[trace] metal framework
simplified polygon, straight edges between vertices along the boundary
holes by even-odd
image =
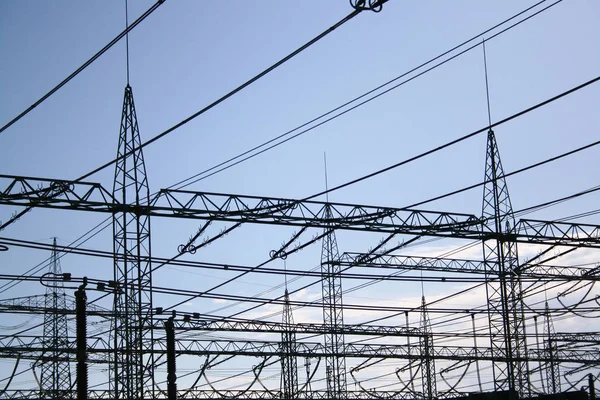
[[[46,288],[43,332],[43,344],[47,351],[43,353],[39,363],[41,368],[40,381],[40,397],[65,398],[71,390],[71,377],[70,358],[65,350],[70,348],[67,324],[67,316],[57,311],[66,308],[66,300],[64,288],[62,282],[54,279]],[[62,274],[59,255],[56,245],[56,238],[54,238],[49,271],[54,277]]]
[[[286,286],[284,298],[284,305],[282,323],[284,329],[281,335],[281,389],[285,399],[295,399],[298,395],[298,374],[297,357],[293,355],[297,352],[296,347],[296,334],[294,326],[294,321],[287,288]]]
[[[422,296],[421,309],[421,328],[424,334],[419,341],[421,357],[421,375],[423,391],[423,398],[429,400],[437,398],[436,377],[435,360],[433,352],[434,346],[430,320],[427,309],[427,304],[425,300],[425,296]]]
[[[0,205],[27,206],[108,213],[128,212],[143,216],[150,216],[219,221],[336,229],[393,234],[400,234],[480,240],[499,238],[511,239],[515,242],[593,248],[600,248],[600,225],[526,219],[520,219],[509,231],[491,232],[485,226],[486,219],[470,214],[360,205],[343,203],[328,203],[290,199],[162,189],[151,200],[148,206],[125,204],[118,200],[99,183],[81,182],[0,174]],[[324,217],[327,204],[331,208],[332,218]]]
[[[114,375],[112,380],[116,397],[131,400],[144,398],[146,390],[153,390],[154,368],[152,349],[152,330],[145,328],[152,316],[152,289],[151,266],[148,260],[151,254],[150,237],[150,219],[148,215],[141,214],[137,210],[148,205],[150,195],[137,119],[131,86],[127,85],[125,89],[112,198],[120,204],[129,206],[113,214],[114,262],[114,279],[118,285],[114,300],[115,323],[114,332]]]
[[[114,215],[115,243],[115,280],[118,284],[113,313],[89,308],[90,313],[115,318],[117,335],[108,343],[104,337],[88,336],[89,364],[113,364],[115,398],[162,398],[163,391],[154,392],[153,371],[165,365],[164,320],[152,316],[152,294],[149,217],[154,216],[203,220],[205,226],[216,221],[323,229],[321,262],[324,324],[293,324],[289,294],[283,297],[284,313],[282,323],[249,320],[215,320],[193,314],[172,322],[176,331],[253,332],[277,334],[278,339],[261,341],[223,340],[204,341],[194,337],[177,335],[174,352],[179,356],[224,357],[235,356],[266,359],[272,357],[281,365],[281,390],[232,391],[225,397],[248,398],[373,398],[368,393],[347,390],[345,358],[360,359],[367,364],[382,360],[401,360],[411,366],[420,364],[424,398],[437,399],[435,362],[454,362],[464,366],[475,360],[493,365],[497,390],[512,390],[523,396],[530,392],[528,363],[537,362],[545,365],[567,363],[582,368],[599,368],[600,351],[593,347],[585,349],[556,345],[557,335],[545,332],[551,338],[543,348],[529,349],[524,345],[525,331],[519,277],[597,281],[599,269],[549,265],[541,262],[518,265],[516,243],[532,243],[557,246],[600,248],[600,226],[550,221],[523,220],[514,221],[505,182],[497,148],[492,132],[489,136],[483,211],[482,217],[469,214],[287,199],[171,190],[163,190],[150,199],[141,150],[132,94],[129,86],[125,94],[120,152],[112,194],[96,183],[0,175],[0,204],[102,212]],[[422,301],[420,327],[344,325],[343,321],[341,280],[346,267],[409,269],[487,275],[490,305],[490,346],[440,346],[430,325],[426,303]],[[482,240],[484,244],[484,260],[471,260],[391,255],[380,245],[369,253],[345,253],[340,257],[334,232],[338,229],[384,233],[390,236],[400,234]],[[0,358],[20,358],[33,360],[50,360],[44,354],[48,349],[42,336],[0,338]],[[327,391],[298,388],[297,357],[324,361]],[[21,312],[62,309],[65,315],[72,313],[70,299],[63,305],[40,304],[30,299],[0,303],[0,307]],[[345,343],[344,335],[385,336],[391,343]],[[216,392],[189,389],[177,392],[178,398],[211,398]],[[53,362],[67,362],[75,355],[73,345],[51,347],[61,353]],[[407,393],[378,391],[374,397],[407,399]],[[297,338],[298,334],[324,335],[324,344]],[[412,346],[391,339],[400,337],[414,338]],[[107,398],[108,392],[91,392],[99,398]],[[299,233],[281,250],[283,254]],[[452,397],[455,392],[443,392],[443,397]],[[25,392],[12,392],[11,396],[17,398]]]
[[[560,393],[561,381],[559,365],[554,359],[557,351],[557,338],[548,304],[546,301],[545,306],[546,311],[544,317],[544,336],[548,339],[545,343],[545,349],[547,353],[548,361],[546,365],[546,377],[549,390],[550,393]]]
[[[226,340],[201,340],[180,337],[175,339],[177,355],[213,356],[277,357],[281,355],[280,340],[266,341]],[[401,360],[422,360],[422,355],[412,347],[405,344],[384,343],[380,344],[346,343],[338,354],[331,353],[322,343],[302,341],[297,343],[296,351],[291,354],[299,357],[322,358],[338,355],[343,355],[348,358],[368,359],[373,358],[383,358]],[[444,346],[436,345],[430,351],[435,360],[470,361],[474,360],[508,362],[509,358],[497,358],[490,347]],[[14,358],[19,356],[23,359],[37,360],[44,351],[42,338],[38,336],[21,336],[0,339],[0,358]],[[555,363],[573,363],[596,367],[600,366],[600,349],[558,348],[554,356]],[[104,340],[94,337],[88,337],[89,364],[107,364],[113,351],[111,344]],[[518,361],[535,362],[549,362],[546,350],[529,349],[528,356]],[[161,357],[166,356],[166,348],[155,347],[151,353]],[[76,354],[73,347],[64,352],[70,355]],[[60,360],[67,360],[66,355]]]
[[[431,211],[401,208],[381,207],[342,203],[326,203],[293,199],[236,195],[163,189],[153,196],[148,206],[124,204],[98,183],[39,178],[0,174],[0,205],[28,206],[98,212],[111,214],[119,212],[136,213],[141,216],[150,216],[206,220],[349,230],[394,234],[406,234],[479,240],[495,238],[509,238],[515,242],[579,247],[600,248],[600,225],[526,219],[520,219],[509,231],[491,232],[484,227],[486,219],[470,214]],[[324,215],[327,204],[331,209],[332,217],[327,219]]]
[[[486,270],[486,262],[482,260],[436,257],[425,257],[389,254],[378,254],[376,258],[366,261],[366,257],[370,253],[358,253],[348,252],[343,254],[337,263],[343,267],[349,266],[422,271],[434,271],[452,273],[458,273],[491,275],[495,272]],[[600,275],[597,267],[582,267],[551,265],[539,263],[533,264],[527,263],[520,266],[520,276],[538,279],[557,279],[579,281],[600,281]]]
[[[347,390],[346,371],[346,362],[341,350],[344,346],[344,334],[341,329],[343,321],[342,285],[339,266],[333,262],[340,258],[334,229],[325,227],[326,231],[322,243],[321,261],[323,308],[323,318],[325,327],[328,331],[324,336],[325,349],[332,355],[326,358],[326,377],[328,394],[332,398],[345,399]],[[330,207],[326,204],[324,217],[328,220],[334,219]]]
[[[482,227],[484,232],[489,232],[489,240],[483,240],[483,254],[489,278],[486,285],[489,319],[489,324],[491,347],[495,355],[506,358],[506,362],[493,362],[493,371],[496,390],[515,392],[521,397],[528,396],[530,392],[528,364],[523,359],[527,351],[521,284],[519,276],[518,257],[516,243],[505,235],[512,231],[515,224],[512,207],[506,183],[494,132],[490,129],[487,136],[487,145],[482,214]]]

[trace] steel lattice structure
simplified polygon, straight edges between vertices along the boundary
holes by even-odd
[[[136,113],[131,85],[125,88],[114,182],[112,193],[113,199],[118,199],[119,203],[127,205],[131,208],[113,214],[114,262],[114,279],[118,285],[114,302],[115,319],[114,336],[114,388],[117,398],[130,399],[142,399],[147,388],[153,389],[153,355],[146,352],[152,348],[152,331],[145,328],[152,316],[152,289],[151,266],[148,260],[151,254],[150,225],[150,217],[140,214],[135,210],[147,206],[150,195]]]
[[[439,391],[438,378],[452,370],[466,371],[476,360],[480,391],[479,362],[492,366],[494,376],[493,389],[528,397],[532,392],[530,363],[538,363],[548,379],[548,393],[561,391],[561,373],[600,367],[600,354],[594,333],[580,338],[555,333],[547,304],[544,316],[544,345],[535,349],[527,346],[521,280],[525,278],[541,281],[551,279],[593,283],[600,279],[597,266],[550,265],[536,258],[519,264],[517,243],[571,248],[600,248],[600,225],[520,219],[515,221],[494,132],[488,134],[482,215],[424,210],[164,189],[150,196],[131,86],[125,89],[117,165],[113,190],[109,192],[99,183],[0,175],[0,205],[79,210],[110,214],[113,219],[114,282],[109,285],[115,297],[113,312],[91,306],[87,313],[111,319],[116,333],[110,341],[103,334],[88,334],[88,364],[108,367],[112,375],[111,390],[92,390],[89,397],[122,399],[163,398],[167,395],[156,383],[156,376],[168,364],[168,398],[305,399],[420,398],[429,399],[458,397],[469,393],[455,390]],[[279,225],[302,228],[271,258],[285,258],[303,248],[300,238],[309,227],[324,232],[304,244],[321,241],[321,277],[323,324],[294,323],[287,285],[283,300],[272,302],[283,306],[282,322],[226,319],[214,319],[196,313],[165,321],[152,305],[153,288],[150,243],[150,217],[163,217],[203,221],[200,231],[180,250],[181,254],[216,240],[242,224]],[[473,317],[473,333],[447,334],[431,329],[430,310],[422,296],[418,327],[410,326],[406,310],[407,327],[344,324],[342,280],[348,268],[370,268],[462,274],[486,277],[488,309],[465,309]],[[474,239],[483,243],[483,260],[396,255],[384,247],[394,235],[411,235],[395,249],[420,237]],[[72,340],[48,344],[46,331],[43,336],[0,337],[0,358],[15,358],[53,365],[69,365],[76,352]],[[253,361],[253,381],[246,390],[222,390],[215,388],[206,371],[234,357]],[[408,372],[410,379],[401,390],[368,392],[355,375],[383,361],[398,362],[397,377]],[[0,310],[23,313],[43,312],[55,316],[73,315],[73,302],[64,297],[64,304],[41,302],[32,298],[0,302]],[[340,254],[336,238],[336,230],[380,233],[388,236],[368,252]],[[194,386],[177,390],[174,357],[204,359],[196,381],[204,378],[211,391]],[[488,346],[480,346],[474,318],[475,312],[489,314]],[[280,365],[280,389],[268,389],[260,379],[269,365]],[[193,243],[211,224],[219,222],[235,224],[197,246]],[[318,361],[302,385],[298,380],[298,357]],[[348,390],[346,368],[347,359],[353,363],[349,373],[362,390]],[[442,341],[450,337],[473,340],[473,345],[446,345]],[[241,335],[236,338],[206,339],[205,333],[229,333]],[[313,388],[316,372],[324,376],[326,389]],[[27,398],[32,392],[17,391],[4,393],[7,398]],[[558,344],[584,341],[593,344],[585,348]],[[268,336],[264,339],[241,339],[248,333]],[[323,342],[308,339],[314,335],[324,338]],[[345,338],[357,336],[361,339],[348,343]],[[419,378],[421,394],[414,389]],[[74,394],[64,391],[65,398]]]
[[[495,353],[508,359],[507,364],[494,362],[493,367],[495,386],[498,391],[508,390],[517,392],[521,396],[530,395],[528,364],[521,360],[527,352],[520,278],[519,273],[517,248],[514,241],[503,238],[515,225],[510,197],[506,183],[494,132],[490,130],[487,137],[487,145],[482,216],[484,221],[483,230],[490,233],[490,239],[483,241],[483,252],[486,268],[489,277],[486,289],[488,302],[490,338],[492,348]]]
[[[56,312],[56,310],[65,309],[67,305],[64,288],[61,281],[55,280],[47,286],[44,302],[45,309],[44,314],[43,341],[45,348],[50,350],[42,355],[40,381],[40,397],[64,398],[71,391],[71,370],[68,357],[63,361],[57,361],[66,358],[65,349],[70,348],[67,324],[67,316]],[[49,273],[59,277],[62,273],[59,254],[56,248],[56,238],[54,238]]]
[[[148,206],[137,207],[119,202],[99,183],[29,177],[0,174],[0,204],[14,206],[31,206],[54,209],[65,209],[106,213],[133,212],[141,216],[147,216],[257,224],[293,226],[369,232],[388,234],[400,234],[480,240],[495,238],[510,239],[517,243],[556,245],[571,247],[600,248],[600,225],[526,219],[519,219],[509,231],[494,234],[482,228],[486,219],[471,214],[341,203],[326,203],[316,201],[239,195],[163,189],[153,196]],[[332,218],[325,218],[326,207],[331,207]]]
[[[433,352],[434,346],[430,320],[427,308],[427,303],[423,294],[421,305],[421,327],[423,334],[420,338],[419,342],[421,357],[422,355],[421,368],[421,377],[423,389],[423,398],[429,400],[437,398],[436,377],[435,360]]]
[[[292,311],[289,300],[289,294],[286,286],[284,298],[284,306],[282,320],[283,330],[281,334],[281,390],[285,399],[295,399],[298,395],[298,372],[297,357],[292,355],[296,352],[296,335]]]
[[[89,276],[62,276],[56,239],[53,244],[50,273],[38,278],[46,288],[46,295],[0,300],[0,313],[18,314],[20,319],[44,317],[41,335],[33,329],[0,335],[0,359],[17,361],[4,389],[0,389],[0,399],[83,399],[140,400],[144,399],[315,400],[440,400],[492,395],[497,400],[529,400],[582,386],[582,373],[591,371],[588,386],[600,377],[600,333],[596,332],[561,332],[564,314],[571,313],[591,319],[600,316],[600,295],[589,294],[600,277],[598,262],[571,265],[562,256],[577,249],[600,250],[600,224],[577,223],[599,211],[560,220],[519,219],[513,208],[493,126],[503,124],[570,93],[565,93],[492,125],[488,92],[489,133],[487,132],[482,212],[453,212],[312,200],[330,190],[302,199],[232,194],[168,188],[151,194],[142,148],[176,129],[245,88],[366,9],[377,13],[388,0],[349,0],[354,12],[312,41],[194,115],[143,144],[129,79],[129,56],[112,190],[101,183],[0,174],[0,206],[70,210],[106,215],[112,222],[112,251],[79,249],[82,255],[110,258],[112,280],[87,267]],[[191,255],[241,227],[300,229],[265,261],[257,262],[247,253],[243,261],[211,260],[211,254],[192,267]],[[282,285],[253,295],[237,288],[247,283],[238,278],[250,273],[281,274],[267,263],[295,255],[314,244],[314,269],[300,267],[293,273],[311,283],[288,290],[287,269],[284,296],[266,295]],[[158,218],[201,223],[199,228],[172,258],[152,259],[151,220]],[[390,91],[387,85],[402,85],[421,75],[419,67],[304,125],[309,130],[335,118]],[[205,282],[176,282],[177,287],[161,286],[172,261],[181,256],[179,267],[211,268],[215,279],[229,278],[206,290]],[[421,240],[445,239],[453,247],[441,256],[399,255]],[[18,368],[21,361],[27,361],[38,386],[31,390],[9,390]],[[423,154],[335,188],[344,188],[485,132],[486,128]],[[391,305],[380,299],[361,302],[359,295],[349,294],[376,283],[387,289]],[[466,287],[454,287],[452,294],[433,292],[427,303],[422,282],[432,282],[435,289],[451,281]],[[470,258],[453,244],[459,240],[474,242],[480,255]],[[565,285],[576,294],[582,287],[589,288],[581,300],[564,305]],[[452,297],[481,287],[482,291],[471,295],[486,304],[462,303]],[[432,60],[444,63],[458,56],[462,45]],[[542,12],[530,6],[511,28]],[[64,293],[67,280],[78,286],[76,301]],[[341,248],[350,232],[358,238],[347,253]],[[255,235],[257,258],[269,238]],[[111,311],[93,303],[106,297],[113,298]],[[298,374],[298,358],[306,359],[306,379]],[[496,36],[504,22],[476,37]],[[88,367],[97,374],[95,384],[88,389]],[[411,271],[420,271],[421,296],[413,296],[419,277]],[[77,392],[70,372],[77,361]],[[379,241],[373,246],[365,243],[366,232]],[[318,318],[305,318],[303,311],[317,311]],[[38,248],[34,242],[21,241],[22,247]],[[524,254],[540,252],[531,259],[519,259]],[[212,301],[230,304],[206,308]],[[217,249],[214,257],[221,257],[227,250]],[[81,71],[85,66],[54,89],[54,91]],[[219,232],[200,239],[216,227]],[[71,334],[76,319],[77,339]],[[6,329],[18,330],[22,321]],[[37,281],[35,273],[23,280]],[[542,323],[542,335],[538,331],[538,317]],[[21,214],[14,214],[9,223],[17,220]],[[9,249],[2,241],[0,251]]]
[[[333,262],[339,258],[339,253],[336,236],[333,229],[325,228],[326,230],[322,243],[321,262],[323,306],[323,318],[325,327],[329,332],[324,335],[326,349],[331,353],[336,355],[327,358],[326,370],[327,388],[330,397],[342,399],[346,397],[347,386],[346,377],[346,361],[340,350],[344,347],[344,334],[341,328],[343,322],[342,285],[339,266]],[[325,205],[325,219],[332,219],[333,215],[329,206]]]
[[[486,224],[493,218],[462,214],[320,202],[166,190],[156,195],[148,205],[133,206],[119,202],[99,184],[3,176],[1,181],[8,184],[0,197],[0,203],[14,205],[33,204],[40,207],[91,210],[111,213],[126,212],[148,217],[153,216],[176,217],[240,223],[273,224],[321,228],[325,230],[322,250],[327,250],[328,233],[338,229],[475,239],[491,241],[496,240],[574,247],[599,248],[598,226],[546,221],[520,220],[498,233],[490,233]],[[281,357],[285,348],[281,363],[285,370],[288,361],[299,357],[329,360],[349,357],[378,358],[407,360],[409,366],[418,361],[430,360],[422,364],[421,379],[435,385],[435,380],[429,379],[435,360],[463,362],[474,360],[492,363],[498,367],[535,362],[551,365],[576,362],[580,365],[598,365],[598,352],[572,349],[558,349],[548,352],[548,345],[539,350],[528,349],[517,355],[501,351],[496,347],[462,347],[434,346],[433,337],[421,328],[355,327],[341,323],[334,326],[326,320],[324,325],[294,324],[294,335],[299,332],[329,335],[383,334],[389,337],[399,336],[420,344],[417,352],[409,346],[387,345],[344,345],[335,350],[320,345],[287,340],[288,326],[262,321],[245,322],[200,320],[194,328],[188,318],[187,326],[178,325],[183,330],[272,332],[280,334],[281,341],[268,343],[206,342],[177,338],[177,354],[203,356]],[[339,256],[336,247],[331,256],[324,252],[321,265],[332,269],[340,280],[347,267],[383,268],[475,274],[487,276],[490,283],[499,281],[504,271],[489,269],[490,259],[474,260],[393,255],[382,250],[366,253],[345,253]],[[540,279],[553,278],[597,281],[597,268],[549,265],[530,261],[515,269],[524,277]],[[0,356],[13,357],[18,354],[22,357],[38,360],[44,347],[32,340],[6,342]],[[108,363],[115,347],[103,339],[91,337],[90,363]],[[149,317],[144,324],[145,334],[164,329],[161,322],[157,325]],[[164,350],[149,345],[145,351],[146,357],[164,357]],[[149,260],[149,256],[130,253],[119,259],[123,261]],[[255,391],[251,396],[276,397],[274,393],[260,395]],[[435,397],[435,386],[431,387],[426,397]],[[323,395],[317,389],[311,396],[318,398]],[[39,182],[45,182],[49,189],[40,189]],[[298,398],[309,395],[298,389]],[[160,347],[161,336],[153,340]],[[349,398],[354,398],[354,392],[348,392]],[[188,390],[182,397],[192,396]],[[496,384],[508,384],[506,379]],[[325,295],[323,305],[328,304]],[[297,371],[297,365],[289,371]]]
[[[544,318],[544,336],[549,339],[545,342],[545,348],[549,360],[546,366],[546,378],[550,393],[560,393],[560,371],[559,366],[554,359],[557,349],[557,344],[555,338],[556,338],[556,334],[551,314],[549,310],[548,302],[545,303],[546,312]]]

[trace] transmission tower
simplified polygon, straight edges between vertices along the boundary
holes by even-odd
[[[149,190],[131,85],[127,85],[125,89],[113,191],[113,195],[116,201],[125,206],[120,211],[113,214],[114,262],[114,279],[118,285],[114,301],[115,322],[114,337],[114,369],[113,388],[116,399],[141,399],[145,396],[144,389],[153,390],[153,380],[152,331],[147,328],[152,315],[152,286],[150,258],[150,218],[139,210],[149,205]]]
[[[545,304],[544,327],[544,336],[547,342],[545,348],[549,360],[546,366],[546,377],[548,385],[548,391],[552,394],[556,394],[561,392],[560,373],[559,366],[555,359],[557,351],[557,342],[553,338],[556,332],[555,331],[547,300]]]
[[[423,398],[429,400],[437,398],[434,352],[432,331],[427,309],[425,298],[425,296],[422,296],[421,315],[421,324],[422,336],[420,336],[420,348],[422,360],[421,374],[423,390]]]
[[[282,391],[284,399],[293,399],[297,398],[298,390],[298,376],[296,352],[297,352],[296,339],[296,334],[294,330],[294,322],[290,303],[288,290],[286,285],[284,300],[284,306],[282,322],[285,330],[281,334],[281,346],[282,350],[281,359],[281,366],[282,370],[281,383]]]
[[[332,356],[326,358],[326,371],[327,391],[329,398],[342,399],[346,398],[347,391],[345,358],[342,353],[344,348],[343,323],[341,268],[340,264],[336,262],[340,258],[334,229],[325,228],[326,234],[323,239],[322,244],[321,264],[324,324],[326,330],[325,337],[325,348]],[[327,221],[334,218],[329,204],[327,203],[324,216]]]
[[[44,301],[45,310],[44,314],[43,337],[44,348],[49,349],[42,354],[41,363],[40,390],[42,398],[68,398],[71,388],[71,372],[68,357],[69,345],[67,323],[67,315],[58,311],[66,309],[66,300],[64,288],[61,280],[52,278],[47,285]],[[54,237],[49,273],[55,276],[62,275],[56,240]]]
[[[518,257],[516,244],[508,236],[515,225],[512,207],[506,182],[494,133],[490,128],[487,137],[487,148],[482,211],[484,236],[483,245],[483,253],[486,269],[486,291],[488,302],[489,324],[491,347],[494,357],[505,357],[507,362],[492,361],[495,390],[516,393],[521,397],[527,397],[530,393],[528,364],[524,360],[527,353],[525,337],[525,328],[521,284],[518,274]]]

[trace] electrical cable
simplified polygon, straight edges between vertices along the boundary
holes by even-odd
[[[486,128],[480,130],[467,135],[441,146],[404,161],[354,180],[317,194],[304,199],[307,200],[334,191],[377,175],[395,168],[399,166],[423,157],[426,155],[436,152],[442,149],[483,132]],[[509,121],[528,112],[532,111],[540,107],[578,90],[597,81],[600,77],[596,78],[570,90],[520,112],[493,124],[492,127]],[[81,180],[88,176],[92,175],[94,172],[82,176],[77,180]]]
[[[490,129],[486,127],[477,130],[425,152],[363,176],[321,192],[306,198],[303,200],[309,200],[355,184],[379,175],[442,150],[483,133]],[[594,78],[544,101],[509,116],[492,124],[492,128],[499,126],[529,113],[547,105],[566,96],[576,92],[600,80],[600,75]]]
[[[396,89],[462,55],[479,46],[479,43],[455,55],[410,78],[403,81],[385,91],[310,127],[280,142],[274,144],[256,153],[252,153],[310,125],[372,94],[446,56],[475,40],[535,8],[548,0],[542,0],[532,6],[461,43],[433,58],[372,89],[317,117],[269,140],[214,166],[170,186],[169,188],[177,187],[180,189],[207,178],[257,156],[319,127],[391,91]],[[561,2],[563,0],[559,0],[521,20],[487,39],[490,40],[502,34]],[[232,160],[237,162],[231,164]]]
[[[120,158],[125,158],[131,155],[135,151],[142,149],[188,123],[221,103],[239,92],[291,59],[355,17],[363,11],[362,9],[355,9],[354,11],[317,36],[275,63],[244,83],[213,102],[170,128],[142,143],[135,148],[127,151],[123,155],[108,162],[87,173],[76,180],[77,181],[83,180],[112,165],[117,162]],[[379,3],[383,4],[389,0],[380,0]]]
[[[189,117],[149,140],[141,144],[140,146],[125,153],[121,158],[125,158],[135,151],[141,149],[184,125],[242,90],[297,55],[323,38],[362,12],[363,8],[357,8],[347,16],[311,40],[260,73],[228,93]],[[164,0],[159,0],[157,3],[117,37],[98,54],[80,68],[82,70],[86,67],[117,41],[124,36],[148,15],[164,2]],[[65,84],[81,70],[77,71],[60,84],[48,94],[41,99],[35,104],[0,130],[0,133],[19,119]],[[111,165],[115,163],[119,158],[117,158],[76,179],[74,182],[79,182]],[[28,207],[21,212],[19,217],[30,211],[32,207]],[[11,223],[17,219],[11,220],[1,226],[0,230]],[[377,5],[382,5],[389,0],[379,0]]]
[[[112,255],[111,256],[112,258]]]
[[[92,235],[84,240],[84,238],[90,234],[95,230],[111,219],[109,217],[89,230],[78,238],[70,243],[67,247],[71,248],[70,247],[74,245],[78,242],[82,240],[82,242],[76,245],[78,247],[91,239],[101,232],[104,228],[97,232],[92,234]],[[35,274],[48,267],[51,257],[48,258],[30,269],[22,274],[20,275],[24,277],[28,274]],[[0,294],[5,292],[15,286],[16,286],[16,283],[9,287],[7,287],[8,283],[0,286]],[[58,257],[59,261],[67,253],[61,252]],[[66,248],[63,245],[62,248]]]
[[[118,35],[104,47],[61,82],[29,107],[24,111],[14,118],[0,129],[0,134],[27,114],[60,89],[72,79],[76,76],[112,47],[112,46],[118,42],[160,6],[164,3],[164,0],[159,0],[122,32]]]

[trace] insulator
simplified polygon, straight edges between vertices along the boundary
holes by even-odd
[[[87,356],[87,322],[86,307],[87,297],[84,289],[80,289],[75,292],[76,304],[76,334],[77,380],[77,400],[87,400],[88,379]]]
[[[176,382],[177,378],[176,373],[176,364],[175,343],[174,322],[173,318],[169,318],[165,323],[166,337],[167,363],[167,392],[168,400],[176,400],[177,392],[177,387]]]

